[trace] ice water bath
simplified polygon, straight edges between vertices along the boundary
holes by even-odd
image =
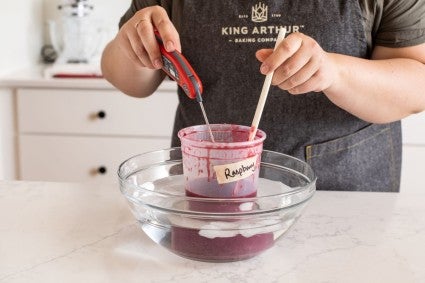
[[[238,188],[235,192],[243,192],[240,197],[219,198],[212,196],[206,196],[206,192],[200,189],[202,184],[210,184],[201,178],[194,186],[199,189],[197,195],[186,189],[187,180],[183,172],[182,152],[180,148],[171,148],[137,155],[123,162],[118,171],[121,192],[126,197],[133,213],[146,235],[159,245],[178,255],[196,260],[221,262],[243,260],[257,255],[272,246],[296,221],[301,214],[305,206],[314,194],[316,178],[310,166],[302,161],[284,154],[262,149],[259,173],[254,192],[250,195]],[[249,187],[246,191],[252,191],[251,186],[243,184],[245,180],[237,180],[241,187]],[[207,189],[217,188],[222,185],[212,181]],[[229,187],[228,191],[231,196],[236,187]],[[143,244],[150,245],[149,241]]]

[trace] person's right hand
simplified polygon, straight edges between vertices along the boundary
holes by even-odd
[[[159,48],[154,32],[155,28],[158,31],[162,38],[165,49],[169,52],[176,50],[181,51],[181,46],[178,32],[166,13],[165,9],[160,6],[152,6],[140,10],[129,20],[122,26],[114,40],[118,42],[119,47],[129,59],[139,66],[154,69],[160,69],[163,63],[161,58],[161,54]]]

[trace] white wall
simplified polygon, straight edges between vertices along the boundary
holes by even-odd
[[[28,0],[14,1],[0,0],[1,5],[0,14],[0,32],[1,36],[0,55],[0,75],[15,70],[33,65],[37,63],[42,39],[40,27],[42,20],[42,0]]]
[[[0,10],[0,33],[1,37],[0,54],[0,75],[1,75],[37,64],[39,56],[38,56],[42,40],[40,27],[42,20],[42,0],[30,0],[14,1],[0,0],[1,9]],[[13,178],[16,173],[14,160],[15,158],[15,142],[13,108],[14,108],[12,92],[8,90],[0,88],[0,179]]]
[[[46,19],[56,19],[59,15],[57,9],[58,4],[63,2],[60,0],[20,0],[16,1],[4,0],[0,0],[0,76],[12,73],[24,69],[30,68],[40,63],[40,52],[42,45],[47,41],[46,30]],[[10,90],[0,87],[0,179],[12,179],[16,177],[15,151],[16,145],[15,136],[14,132],[15,128],[14,105],[13,96]],[[130,5],[131,0],[101,1],[103,0],[88,0],[95,7],[92,16],[103,23],[108,33],[106,41],[112,38],[116,32],[119,18]]]

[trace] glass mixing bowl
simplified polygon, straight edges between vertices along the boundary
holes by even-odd
[[[256,197],[238,198],[207,198],[187,196],[185,192],[185,179],[183,175],[182,155],[180,147],[163,150],[145,153],[132,157],[121,164],[118,170],[121,191],[127,199],[133,213],[145,233],[154,241],[174,253],[187,258],[203,261],[222,262],[243,260],[257,255],[270,247],[294,224],[313,195],[316,188],[316,176],[308,164],[291,156],[263,149]]]

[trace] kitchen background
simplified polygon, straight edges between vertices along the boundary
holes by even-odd
[[[108,180],[116,180],[115,172],[117,163],[134,154],[153,149],[167,148],[176,101],[175,85],[169,85],[162,89],[165,95],[156,95],[141,102],[120,94],[105,82],[59,83],[53,79],[45,80],[40,73],[20,79],[24,70],[38,70],[42,68],[40,52],[43,45],[50,42],[48,34],[48,20],[56,20],[60,17],[57,6],[63,2],[59,0],[32,0],[12,1],[0,0],[0,34],[1,38],[0,53],[0,179],[24,179],[64,181],[82,181],[101,178],[94,177],[87,173],[90,169],[84,169],[85,163],[93,161],[92,168],[103,168],[103,164],[113,160],[108,166]],[[404,154],[403,159],[402,188],[422,190],[423,161],[425,157],[425,112],[403,119]],[[92,17],[104,30],[104,44],[114,36],[118,28],[118,20],[130,4],[131,0],[108,1],[92,0],[88,2],[94,6]],[[108,109],[108,119],[103,119],[104,125],[98,124],[87,118],[99,103],[99,109]],[[157,115],[157,125],[150,125],[152,115]]]
[[[40,51],[44,44],[50,43],[48,31],[48,20],[56,20],[60,17],[60,13],[56,7],[64,2],[57,0],[30,0],[14,1],[0,0],[1,5],[0,14],[0,34],[1,38],[0,53],[0,76],[7,75],[40,65],[41,61]],[[0,179],[9,179],[16,175],[16,168],[15,157],[16,151],[14,130],[16,121],[10,118],[14,116],[14,102],[12,90],[6,87],[0,87]],[[118,28],[118,21],[121,16],[130,5],[131,0],[108,1],[96,0],[92,0],[88,2],[94,6],[92,18],[102,25],[105,32],[105,42],[113,37]]]

